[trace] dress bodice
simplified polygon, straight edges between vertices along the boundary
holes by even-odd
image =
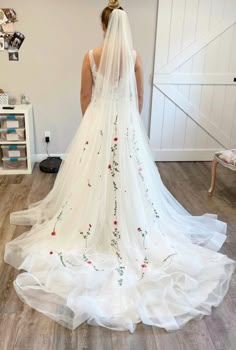
[[[98,70],[97,69],[96,63],[95,62],[93,53],[93,49],[92,48],[89,52],[89,56],[90,66],[91,71],[93,80],[93,86],[95,83],[96,79]],[[135,65],[136,57],[136,52],[134,49],[133,53],[134,59],[134,63]]]
[[[131,101],[133,95],[130,90],[127,95],[127,78],[126,80],[124,79],[122,84],[122,80],[116,81],[115,81],[110,85],[109,94],[109,99],[114,98],[128,97]],[[99,72],[94,59],[93,49],[92,48],[89,52],[90,69],[91,69],[93,83],[92,92],[92,98],[95,102],[94,95],[95,97],[95,83],[97,79]],[[103,75],[99,81],[99,86],[97,90],[97,96],[101,97],[101,96],[105,97],[104,93],[102,91],[102,87],[104,82],[104,78]],[[136,56],[136,52],[137,51],[133,50],[133,64],[135,67]],[[126,88],[123,87],[125,86]]]
[[[93,53],[93,49],[92,48],[89,52],[89,56],[90,66],[91,71],[93,80],[93,85],[95,84],[97,73],[97,68],[95,62]]]

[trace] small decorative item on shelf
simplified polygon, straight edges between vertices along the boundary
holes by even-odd
[[[0,105],[8,105],[8,94],[6,93],[1,89],[0,90]]]
[[[25,94],[22,94],[21,97],[21,104],[29,104],[30,103],[29,100]]]
[[[16,105],[17,101],[17,98],[14,96],[9,96],[9,97],[8,101],[9,105]]]

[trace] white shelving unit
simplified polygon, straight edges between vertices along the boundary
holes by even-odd
[[[33,109],[31,104],[28,105],[13,105],[14,109],[3,109],[3,107],[11,107],[6,105],[0,105],[0,115],[18,115],[16,114],[24,115],[25,127],[25,141],[3,141],[2,142],[0,138],[0,145],[26,145],[27,169],[13,169],[15,170],[7,169],[3,169],[1,161],[0,164],[0,175],[21,174],[31,174],[33,170],[35,159],[35,142],[34,137],[33,114]],[[1,147],[0,149],[0,154],[2,159]]]

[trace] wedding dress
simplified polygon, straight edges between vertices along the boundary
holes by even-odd
[[[212,307],[220,304],[228,290],[231,276],[235,267],[235,261],[217,252],[226,239],[226,224],[218,220],[216,215],[192,216],[180,205],[163,184],[151,152],[148,139],[138,111],[137,94],[134,70],[135,58],[127,15],[123,10],[113,10],[104,42],[101,60],[98,70],[93,59],[93,51],[89,53],[94,84],[92,100],[74,137],[70,144],[52,189],[44,199],[30,205],[28,209],[11,213],[10,220],[13,225],[32,225],[31,229],[7,244],[5,251],[5,262],[24,272],[19,274],[14,282],[15,290],[23,302],[72,330],[85,321],[89,324],[102,326],[112,329],[134,331],[139,322],[164,328],[168,331],[177,330],[190,320],[210,314]]]

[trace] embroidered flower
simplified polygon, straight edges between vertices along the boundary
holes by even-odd
[[[115,142],[119,140],[118,139],[116,136],[114,139]]]
[[[56,232],[54,230],[51,234],[52,236],[56,236]]]
[[[138,171],[140,172],[144,169],[141,168],[139,168]]]
[[[112,167],[112,165],[110,163],[108,166],[108,169],[111,169]]]
[[[87,140],[86,142],[87,146],[89,143]]]
[[[90,223],[89,225],[90,229],[92,226]]]
[[[114,225],[117,225],[118,223],[118,221],[116,219],[114,222]]]
[[[143,230],[139,227],[139,228],[136,229],[139,231],[139,232]]]
[[[88,264],[92,264],[92,262],[91,261],[87,261]]]
[[[53,253],[51,250],[49,254],[52,255]]]
[[[148,266],[146,264],[142,264],[141,266],[142,268],[146,268]]]

